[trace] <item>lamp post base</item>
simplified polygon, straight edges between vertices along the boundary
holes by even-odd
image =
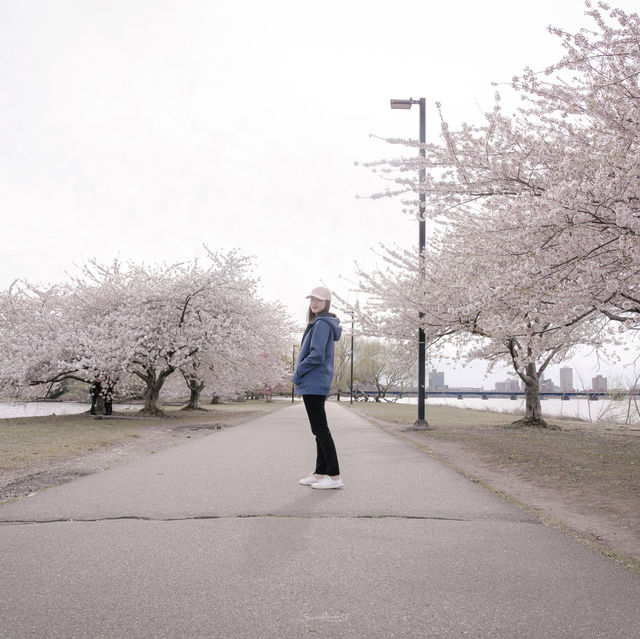
[[[435,430],[435,428],[429,425],[429,423],[424,419],[419,419],[414,422],[414,424],[408,429],[411,430],[419,431],[426,430]]]

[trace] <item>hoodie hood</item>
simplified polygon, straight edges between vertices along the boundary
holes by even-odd
[[[342,331],[339,320],[333,313],[325,313],[316,317],[314,321],[308,324],[302,339],[298,359],[293,378],[296,393],[300,395],[329,395],[334,371],[334,356],[335,344],[340,338]]]
[[[340,339],[342,332],[342,328],[340,325],[340,319],[332,314],[323,314],[316,317],[315,322],[320,321],[326,322],[332,329],[334,337],[334,341],[338,341]]]

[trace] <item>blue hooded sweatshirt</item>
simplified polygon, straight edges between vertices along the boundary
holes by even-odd
[[[331,314],[321,314],[312,322],[308,324],[302,339],[301,348],[293,378],[295,386],[295,393],[299,395],[329,395],[334,372],[334,343],[339,340],[342,332],[339,319]]]

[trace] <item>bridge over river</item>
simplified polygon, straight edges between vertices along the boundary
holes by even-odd
[[[525,397],[525,391],[517,391],[511,392],[499,391],[453,389],[449,390],[425,390],[425,397],[451,397],[461,399],[465,397],[479,397],[487,400],[493,398],[509,398],[514,400]],[[636,391],[597,392],[585,390],[568,392],[556,391],[541,391],[539,396],[564,400],[581,397],[585,397],[592,401],[596,401],[603,398],[616,399],[623,399],[630,395],[639,396],[640,390]],[[387,391],[384,395],[384,399],[399,399],[407,397],[418,397],[418,391]],[[372,390],[359,390],[354,392],[354,398],[364,400],[379,397],[378,391]]]

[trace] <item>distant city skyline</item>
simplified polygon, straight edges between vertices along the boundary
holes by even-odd
[[[597,353],[590,351],[549,367],[545,370],[544,378],[552,380],[557,386],[562,387],[561,368],[572,368],[572,385],[575,390],[590,389],[594,377],[601,375],[608,379],[608,388],[620,387],[625,388],[640,384],[640,362],[635,361],[640,353],[635,343],[630,339],[628,344]],[[502,382],[517,377],[512,366],[506,364],[496,365],[492,371],[487,370],[489,363],[483,360],[475,360],[465,364],[463,360],[446,357],[441,358],[431,357],[427,364],[427,373],[433,369],[445,373],[445,384],[452,388],[476,388],[493,389],[496,382]]]
[[[428,369],[427,390],[434,391],[452,389],[464,389],[493,390],[501,392],[521,392],[525,386],[519,378],[511,374],[505,379],[493,381],[493,388],[485,388],[485,384],[457,384],[454,379],[447,380],[446,372],[435,369]],[[543,392],[570,392],[588,390],[595,392],[607,392],[610,386],[609,379],[606,375],[598,374],[590,378],[590,384],[581,383],[577,388],[573,382],[573,367],[562,366],[559,371],[559,384],[556,384],[554,379],[549,376],[543,376],[540,382],[540,387]],[[628,384],[623,388],[632,385]]]
[[[608,388],[608,378],[599,374],[592,378],[589,388],[575,388],[573,384],[573,369],[569,367],[562,367],[560,370],[560,384],[557,386],[551,378],[543,376],[540,382],[540,390],[543,392],[567,392],[567,393],[584,390],[588,390],[599,393],[607,392]],[[519,392],[524,390],[524,383],[518,378],[514,377],[503,381],[498,381],[494,383],[494,390],[502,392]]]

